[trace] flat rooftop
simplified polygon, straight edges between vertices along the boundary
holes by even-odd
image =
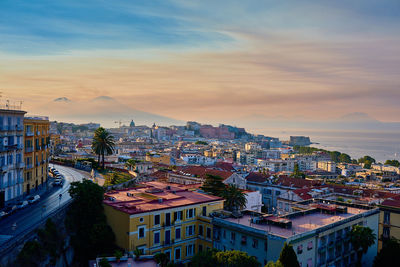
[[[298,216],[293,218],[289,218],[292,224],[292,228],[286,228],[274,225],[268,224],[261,224],[251,223],[251,215],[245,215],[241,218],[229,218],[223,219],[227,221],[245,226],[249,226],[253,228],[268,232],[268,233],[286,238],[288,238],[294,235],[301,234],[342,220],[368,211],[368,210],[350,207],[347,208],[347,213],[329,214],[318,212]],[[287,218],[283,216],[282,218]]]
[[[155,182],[147,182],[139,185],[141,187],[112,191],[105,193],[103,203],[123,212],[130,214],[134,214],[158,210],[174,208],[177,207],[216,201],[223,200],[222,198],[214,196],[191,191],[191,187],[179,184]]]

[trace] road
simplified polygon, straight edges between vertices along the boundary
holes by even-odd
[[[80,181],[84,178],[88,178],[90,176],[88,173],[71,168],[58,165],[54,165],[54,166],[65,178],[64,186],[61,187],[50,189],[50,192],[43,195],[39,201],[26,207],[25,209],[18,211],[12,215],[0,220],[0,244],[25,231],[30,229],[34,229],[39,222],[45,217],[67,203],[71,198],[68,192],[71,182]],[[61,200],[59,197],[60,193],[62,195]],[[12,226],[16,223],[16,227]]]

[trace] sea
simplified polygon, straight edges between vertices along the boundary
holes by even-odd
[[[357,159],[362,157],[368,155],[376,159],[377,162],[384,162],[388,159],[396,159],[400,161],[400,132],[370,131],[342,131],[320,130],[306,130],[308,129],[296,130],[268,129],[257,129],[257,133],[263,134],[267,136],[278,137],[282,140],[289,140],[290,136],[309,136],[313,144],[311,146],[332,151],[338,151],[349,154],[353,158]]]

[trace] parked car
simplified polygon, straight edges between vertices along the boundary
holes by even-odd
[[[34,203],[40,200],[40,196],[38,195],[33,195],[35,196],[30,196],[27,200],[30,204]]]
[[[22,209],[28,206],[28,201],[25,200],[25,201],[18,202],[16,206],[17,209]]]
[[[55,179],[54,184],[54,185],[58,186],[62,186],[64,182],[63,179]]]
[[[4,210],[5,214],[6,212],[8,216],[9,215],[13,214],[16,210],[17,209],[15,205],[10,205],[12,206],[7,206]]]
[[[0,219],[7,216],[8,214],[4,211],[0,211]]]
[[[63,179],[64,177],[62,174],[58,174],[54,177],[57,179]]]

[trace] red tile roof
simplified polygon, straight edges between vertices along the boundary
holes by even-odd
[[[270,176],[271,175],[265,174],[264,174],[257,172],[252,172],[246,176],[246,180],[248,181],[261,183],[267,181]]]
[[[219,176],[223,178],[224,180],[230,177],[233,173],[228,171],[218,170],[210,168],[208,168],[200,166],[186,166],[178,168],[178,171],[181,172],[193,175],[197,177],[206,178],[207,174],[212,175]]]
[[[214,196],[191,191],[189,191],[190,187],[183,185],[169,183],[153,182],[142,183],[142,187],[118,190],[108,192],[104,194],[104,204],[112,207],[125,213],[131,214],[135,214],[158,210],[167,209],[190,205],[223,200],[222,198]]]
[[[385,206],[389,207],[400,208],[400,195],[398,195],[395,197],[387,199],[381,203],[381,206]]]

